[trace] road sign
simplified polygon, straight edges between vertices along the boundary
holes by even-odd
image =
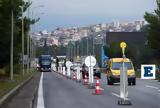
[[[71,72],[70,67],[73,65],[71,61],[67,61],[66,63],[67,69],[67,77],[70,78],[71,76]]]
[[[85,61],[86,67],[87,65],[89,69],[88,74],[89,72],[89,83],[88,88],[93,89],[94,89],[94,81],[93,72],[93,68],[96,64],[96,60],[95,57],[91,56],[87,56],[89,57],[86,57]]]
[[[77,63],[77,82],[81,82],[80,69],[80,65],[81,64]]]
[[[71,61],[67,61],[66,64],[67,67],[71,67],[73,65]]]
[[[141,65],[141,79],[155,79],[155,78],[156,74],[155,76],[156,70],[156,66],[154,65]]]
[[[121,98],[118,102],[119,105],[131,105],[131,101],[129,100],[128,99],[128,77],[127,72],[128,74],[127,70],[128,70],[126,66],[125,65],[124,60],[123,60],[123,64],[121,68],[120,75],[120,96]],[[120,45],[120,46],[122,49],[123,59],[125,59],[126,58],[125,55],[125,49],[127,45],[125,42],[121,42]]]
[[[123,58],[125,58],[125,49],[127,46],[128,45],[124,42],[122,42],[121,41],[120,46],[122,49]]]
[[[87,56],[85,60],[86,67],[87,65],[88,67],[91,66],[92,66],[92,67],[96,65],[96,61],[95,57],[91,56]]]
[[[79,58],[81,57],[77,56],[77,60],[81,59]]]
[[[121,48],[126,48],[127,44],[125,42],[121,42],[120,45]]]

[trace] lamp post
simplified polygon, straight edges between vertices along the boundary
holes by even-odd
[[[20,6],[22,14],[22,27],[21,25],[22,33],[22,73],[24,76],[24,23],[23,10],[24,7],[22,6]]]
[[[95,44],[94,40],[94,36],[93,39],[93,49],[92,47],[93,51],[93,56],[95,56],[95,49],[94,42]]]
[[[27,39],[27,53],[28,57],[27,64],[27,73],[29,73],[30,68],[29,63],[30,65],[30,60],[29,56],[30,52],[29,54],[30,44],[30,25],[29,28]],[[28,9],[28,18],[30,18],[30,6]],[[30,0],[27,1],[30,3],[31,3]]]
[[[88,36],[87,38],[87,57],[88,55]]]
[[[34,10],[40,8],[44,7],[44,5],[39,5],[37,6],[36,6],[32,8],[32,13],[31,18],[33,21],[34,14]],[[35,32],[35,24],[33,24],[32,29],[33,32],[33,28]],[[42,14],[44,14],[43,12]]]
[[[12,8],[11,13],[11,44],[10,51],[11,49],[10,54],[10,79],[13,80],[13,39],[14,25],[14,13]]]
[[[30,53],[29,51],[30,55],[30,63],[32,61],[34,54],[33,52],[34,48],[33,49],[34,45],[33,46],[34,43],[32,37],[33,30],[33,26],[34,26],[36,25],[32,25],[31,28],[30,39],[30,43],[29,41],[30,45]],[[32,8],[31,18],[33,21],[34,11],[35,9],[40,8],[45,6],[43,5],[40,5],[36,6]]]

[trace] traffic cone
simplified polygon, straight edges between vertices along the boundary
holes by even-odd
[[[76,80],[76,73],[74,71],[73,76],[73,80]]]
[[[101,93],[100,82],[98,77],[96,77],[96,82],[95,93],[96,95],[100,95]]]
[[[84,86],[85,85],[88,85],[88,78],[86,74],[85,75],[83,81]]]

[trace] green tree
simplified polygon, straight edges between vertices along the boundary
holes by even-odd
[[[155,12],[151,13],[146,12],[144,16],[145,20],[149,23],[145,31],[146,31],[147,34],[148,44],[153,50],[154,56],[160,64],[160,4],[159,0],[157,0],[157,9],[153,11]]]
[[[21,53],[21,26],[22,14],[20,6],[23,6],[24,8],[24,13],[30,5],[30,3],[26,2],[25,2],[22,0],[0,0],[0,52],[1,50],[0,57],[0,68],[4,68],[7,65],[9,65],[10,59],[10,52],[11,34],[11,10],[13,10],[14,16],[14,64],[16,64],[18,62],[20,53]],[[25,17],[24,19],[24,23],[25,27],[24,26],[25,34],[25,45],[26,43],[30,24],[33,24],[34,22],[35,21],[31,21],[29,18]]]

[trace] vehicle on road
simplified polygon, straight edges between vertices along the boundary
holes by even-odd
[[[156,80],[157,78],[160,82],[160,66],[156,65]]]
[[[123,63],[123,61],[126,68],[127,66],[128,81],[128,85],[136,85],[136,77],[134,68],[133,64],[131,60],[127,58],[111,58],[110,60],[109,58],[108,65],[106,72],[107,81],[108,85],[113,85],[115,83],[120,82],[120,68],[122,67]]]
[[[101,78],[100,68],[99,67],[97,63],[93,68],[93,74],[94,78],[99,77],[97,78]],[[83,80],[84,79],[86,74],[88,78],[89,74],[88,73],[88,68],[84,63],[82,66],[82,71],[81,69],[82,75]]]
[[[52,63],[51,56],[49,55],[41,55],[39,58],[40,72],[51,72],[51,61]]]

